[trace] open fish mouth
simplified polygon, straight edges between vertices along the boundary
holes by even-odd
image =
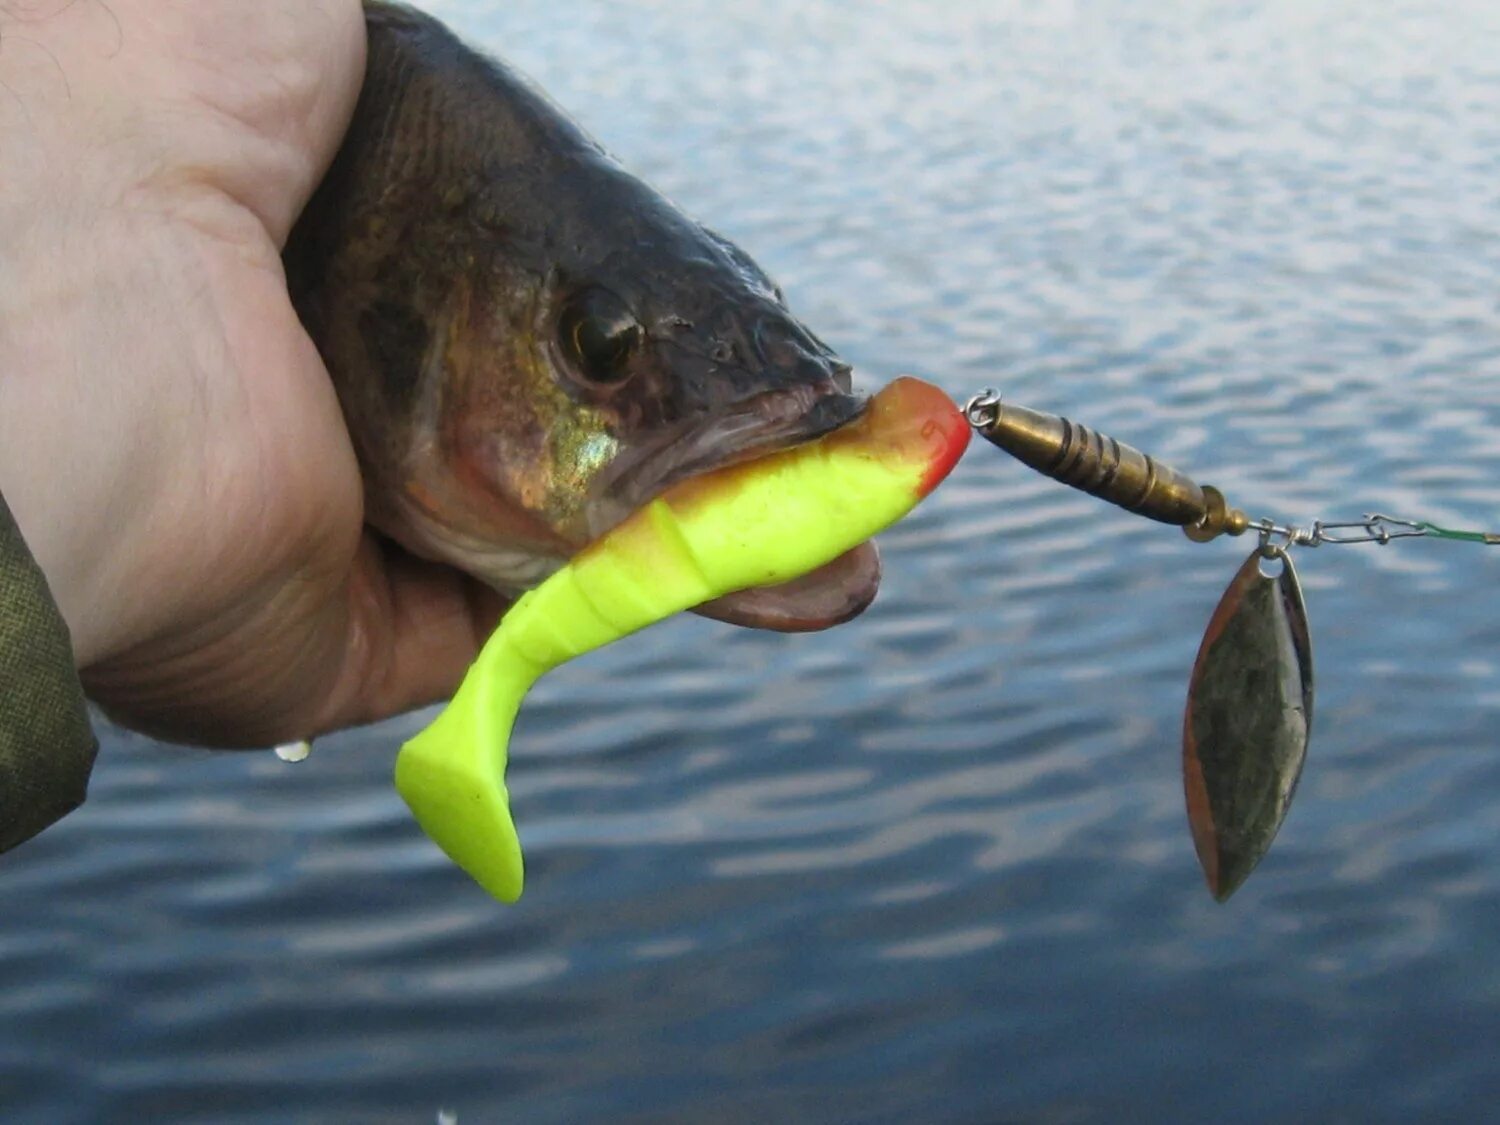
[[[667,430],[647,445],[634,449],[601,484],[600,495],[609,498],[591,508],[590,538],[597,538],[631,513],[681,481],[734,464],[751,461],[818,438],[858,418],[866,409],[868,398],[846,392],[830,381],[765,392],[710,420]],[[815,631],[848,621],[866,609],[878,592],[882,568],[875,544],[865,542],[821,568],[790,582],[738,591],[699,606],[695,612],[736,625],[786,632]]]

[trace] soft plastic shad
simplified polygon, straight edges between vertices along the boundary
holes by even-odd
[[[513,902],[523,890],[523,861],[504,782],[508,740],[521,700],[537,678],[557,665],[693,606],[736,590],[788,581],[822,566],[904,516],[946,476],[966,448],[970,430],[963,416],[941,390],[915,379],[901,378],[880,391],[858,420],[814,442],[682,483],[641,509],[516,602],[500,623],[449,705],[429,727],[404,745],[396,765],[396,786],[427,834],[494,897]]]

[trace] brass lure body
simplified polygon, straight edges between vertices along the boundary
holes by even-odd
[[[1197,855],[1214,898],[1223,902],[1241,885],[1268,850],[1288,811],[1305,762],[1313,711],[1314,686],[1310,635],[1304,601],[1289,551],[1277,545],[1255,549],[1228,585],[1209,622],[1193,668],[1184,717],[1183,772],[1188,817]],[[1279,573],[1268,575],[1263,568],[1279,566]]]
[[[1217,488],[1201,486],[1182,472],[1114,438],[1061,416],[1004,402],[994,390],[985,390],[969,401],[965,410],[971,425],[984,438],[1032,468],[1056,480],[1147,518],[1183,527],[1189,537],[1202,542],[1224,533],[1240,535],[1249,523],[1243,511],[1229,508]]]

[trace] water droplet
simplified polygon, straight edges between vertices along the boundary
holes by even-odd
[[[311,743],[308,739],[275,746],[274,752],[278,758],[285,762],[294,763],[303,761],[308,757],[312,748]]]

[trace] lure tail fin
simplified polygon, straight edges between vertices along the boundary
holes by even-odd
[[[450,703],[430,726],[404,744],[396,761],[395,786],[427,835],[452,859],[496,898],[509,903],[518,900],[524,886],[524,864],[504,782],[509,736],[522,700],[540,672],[509,644],[489,649],[467,675]]]

